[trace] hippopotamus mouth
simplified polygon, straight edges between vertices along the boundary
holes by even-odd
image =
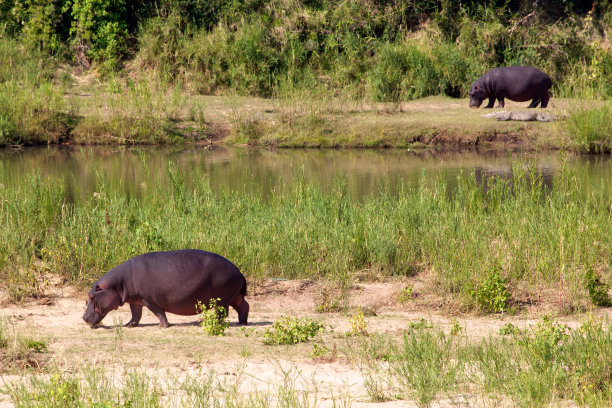
[[[481,105],[483,101],[484,100],[479,100],[471,97],[469,107],[472,108],[479,108]]]
[[[86,302],[87,308],[82,318],[92,328],[99,324],[105,317],[108,313],[98,314],[94,311],[94,303],[95,302],[91,301]]]

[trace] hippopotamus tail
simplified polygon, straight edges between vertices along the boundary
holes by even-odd
[[[242,287],[240,291],[240,294],[244,296],[248,295],[247,294],[247,284],[246,279],[243,274],[242,277],[243,282]]]

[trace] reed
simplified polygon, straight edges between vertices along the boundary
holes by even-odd
[[[138,197],[108,188],[109,183],[100,175],[98,192],[77,201],[69,198],[62,182],[45,180],[36,175],[24,179],[21,186],[0,188],[1,220],[0,275],[15,300],[37,294],[45,272],[60,274],[68,282],[88,284],[113,267],[131,257],[148,251],[195,248],[218,252],[235,263],[252,282],[272,277],[329,279],[345,283],[358,274],[377,278],[426,274],[439,294],[455,298],[468,308],[495,305],[490,311],[506,311],[547,288],[564,300],[562,307],[568,311],[591,306],[589,281],[611,282],[610,252],[612,247],[610,201],[604,188],[584,190],[581,181],[565,168],[551,184],[546,186],[534,167],[515,166],[511,179],[492,178],[478,181],[474,175],[460,176],[457,188],[451,191],[442,179],[432,186],[424,180],[416,187],[405,186],[393,195],[382,186],[380,194],[360,201],[348,196],[346,180],[339,176],[328,194],[297,176],[297,181],[266,193],[214,192],[205,176],[188,189],[177,166],[168,166],[168,184],[145,187]]]

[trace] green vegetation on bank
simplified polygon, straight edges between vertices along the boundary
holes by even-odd
[[[536,66],[551,74],[555,97],[607,100],[612,97],[612,55],[609,44],[612,10],[609,0],[590,2],[571,1],[535,3],[529,0],[479,2],[435,0],[350,1],[238,0],[195,1],[177,0],[145,1],[125,0],[7,0],[0,7],[0,47],[5,57],[0,63],[0,137],[0,146],[66,142],[106,144],[171,143],[201,140],[212,133],[207,109],[192,102],[200,94],[275,97],[285,109],[271,121],[252,120],[249,110],[238,107],[229,131],[238,142],[279,146],[400,146],[456,137],[456,125],[414,127],[425,141],[407,135],[408,142],[388,141],[378,125],[364,128],[358,142],[352,133],[341,133],[328,141],[329,129],[343,124],[330,119],[335,109],[325,106],[327,101],[349,101],[369,105],[379,102],[392,103],[437,95],[465,98],[470,82],[494,66],[523,64]],[[571,143],[554,142],[584,151],[609,151],[610,141],[585,142],[581,131],[569,126]],[[88,88],[75,83],[87,72],[102,82]],[[310,102],[316,109],[299,109],[302,100]],[[390,133],[402,131],[405,127],[391,125]],[[513,136],[525,137],[529,132],[514,130]],[[299,108],[287,116],[288,105]],[[93,101],[83,103],[87,93]],[[369,133],[378,134],[368,141]],[[216,127],[226,129],[226,122]]]
[[[57,274],[66,281],[88,285],[106,271],[129,258],[145,252],[183,248],[200,248],[226,255],[253,282],[275,277],[331,279],[344,287],[359,277],[410,276],[425,274],[436,293],[469,308],[481,308],[492,312],[509,311],[545,292],[550,294],[562,311],[580,310],[600,303],[597,292],[612,281],[611,254],[612,249],[610,197],[602,186],[584,194],[581,181],[565,169],[555,178],[552,187],[545,186],[535,169],[527,171],[515,166],[512,179],[488,179],[479,186],[474,175],[461,177],[454,192],[441,180],[431,188],[424,180],[419,187],[405,187],[396,195],[381,190],[379,195],[359,201],[347,195],[346,182],[340,176],[329,194],[303,180],[275,190],[264,197],[258,193],[214,192],[206,179],[196,180],[193,189],[187,189],[179,171],[171,165],[167,174],[171,189],[151,185],[138,199],[121,191],[110,191],[101,175],[97,193],[76,202],[68,202],[65,184],[34,177],[25,178],[19,187],[0,186],[2,228],[0,232],[0,275],[13,300],[42,295],[46,273]]]
[[[419,407],[427,407],[436,401],[447,400],[480,406],[544,407],[573,405],[593,407],[609,407],[612,402],[612,325],[588,315],[580,326],[572,329],[545,316],[533,325],[504,335],[490,335],[482,339],[472,339],[459,333],[449,334],[437,327],[422,321],[397,336],[377,333],[355,336],[327,335],[318,339],[313,349],[322,352],[333,344],[336,359],[346,360],[359,371],[367,395],[354,393],[354,379],[350,385],[350,392],[336,394],[330,384],[301,371],[294,362],[284,360],[276,354],[270,358],[274,367],[263,379],[246,372],[247,362],[237,363],[231,374],[205,370],[201,365],[195,370],[181,370],[180,374],[168,370],[132,369],[125,363],[114,369],[103,369],[85,365],[74,369],[56,368],[46,375],[34,374],[9,378],[0,388],[0,394],[6,394],[17,407],[43,406],[56,407],[173,406],[196,407],[318,407],[330,402],[335,406],[351,407],[353,402],[398,400],[415,402]],[[267,332],[253,332],[250,339],[265,337]]]
[[[426,407],[439,398],[456,396],[461,393],[472,394],[475,387],[485,392],[485,399],[490,403],[476,403],[480,406],[500,406],[511,400],[511,406],[526,407],[546,407],[572,400],[581,406],[606,407],[612,403],[612,384],[610,376],[612,351],[612,333],[610,323],[587,318],[579,328],[573,330],[546,317],[527,330],[505,337],[490,337],[474,344],[462,336],[447,335],[438,328],[413,330],[405,334],[400,344],[395,344],[385,336],[378,335],[363,341],[361,347],[356,347],[355,360],[360,366],[368,394],[373,402],[388,400],[397,395],[414,400],[421,407]]]

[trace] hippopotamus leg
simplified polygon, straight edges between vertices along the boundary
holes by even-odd
[[[170,326],[166,317],[165,311],[161,308],[157,306],[145,301],[146,302],[143,302],[146,307],[151,310],[159,320],[160,322],[158,327],[162,327],[166,328]]]
[[[534,97],[532,101],[528,108],[537,108],[538,104],[540,103],[541,99],[540,97]]]
[[[548,92],[547,92],[542,96],[541,103],[541,108],[546,108],[549,100],[550,96]]]
[[[504,98],[500,96],[497,97],[498,103],[497,109],[498,108],[504,108],[505,104]]]
[[[137,327],[142,316],[142,310],[143,306],[139,304],[131,303],[129,304],[132,315],[131,320],[127,323],[124,325],[127,327]]]
[[[495,98],[496,97],[493,96],[489,97],[489,100],[487,106],[484,107],[486,108],[493,108],[495,100]]]
[[[244,295],[238,294],[230,304],[234,308],[238,314],[239,320],[239,325],[246,325],[249,311],[249,305],[244,298]]]

